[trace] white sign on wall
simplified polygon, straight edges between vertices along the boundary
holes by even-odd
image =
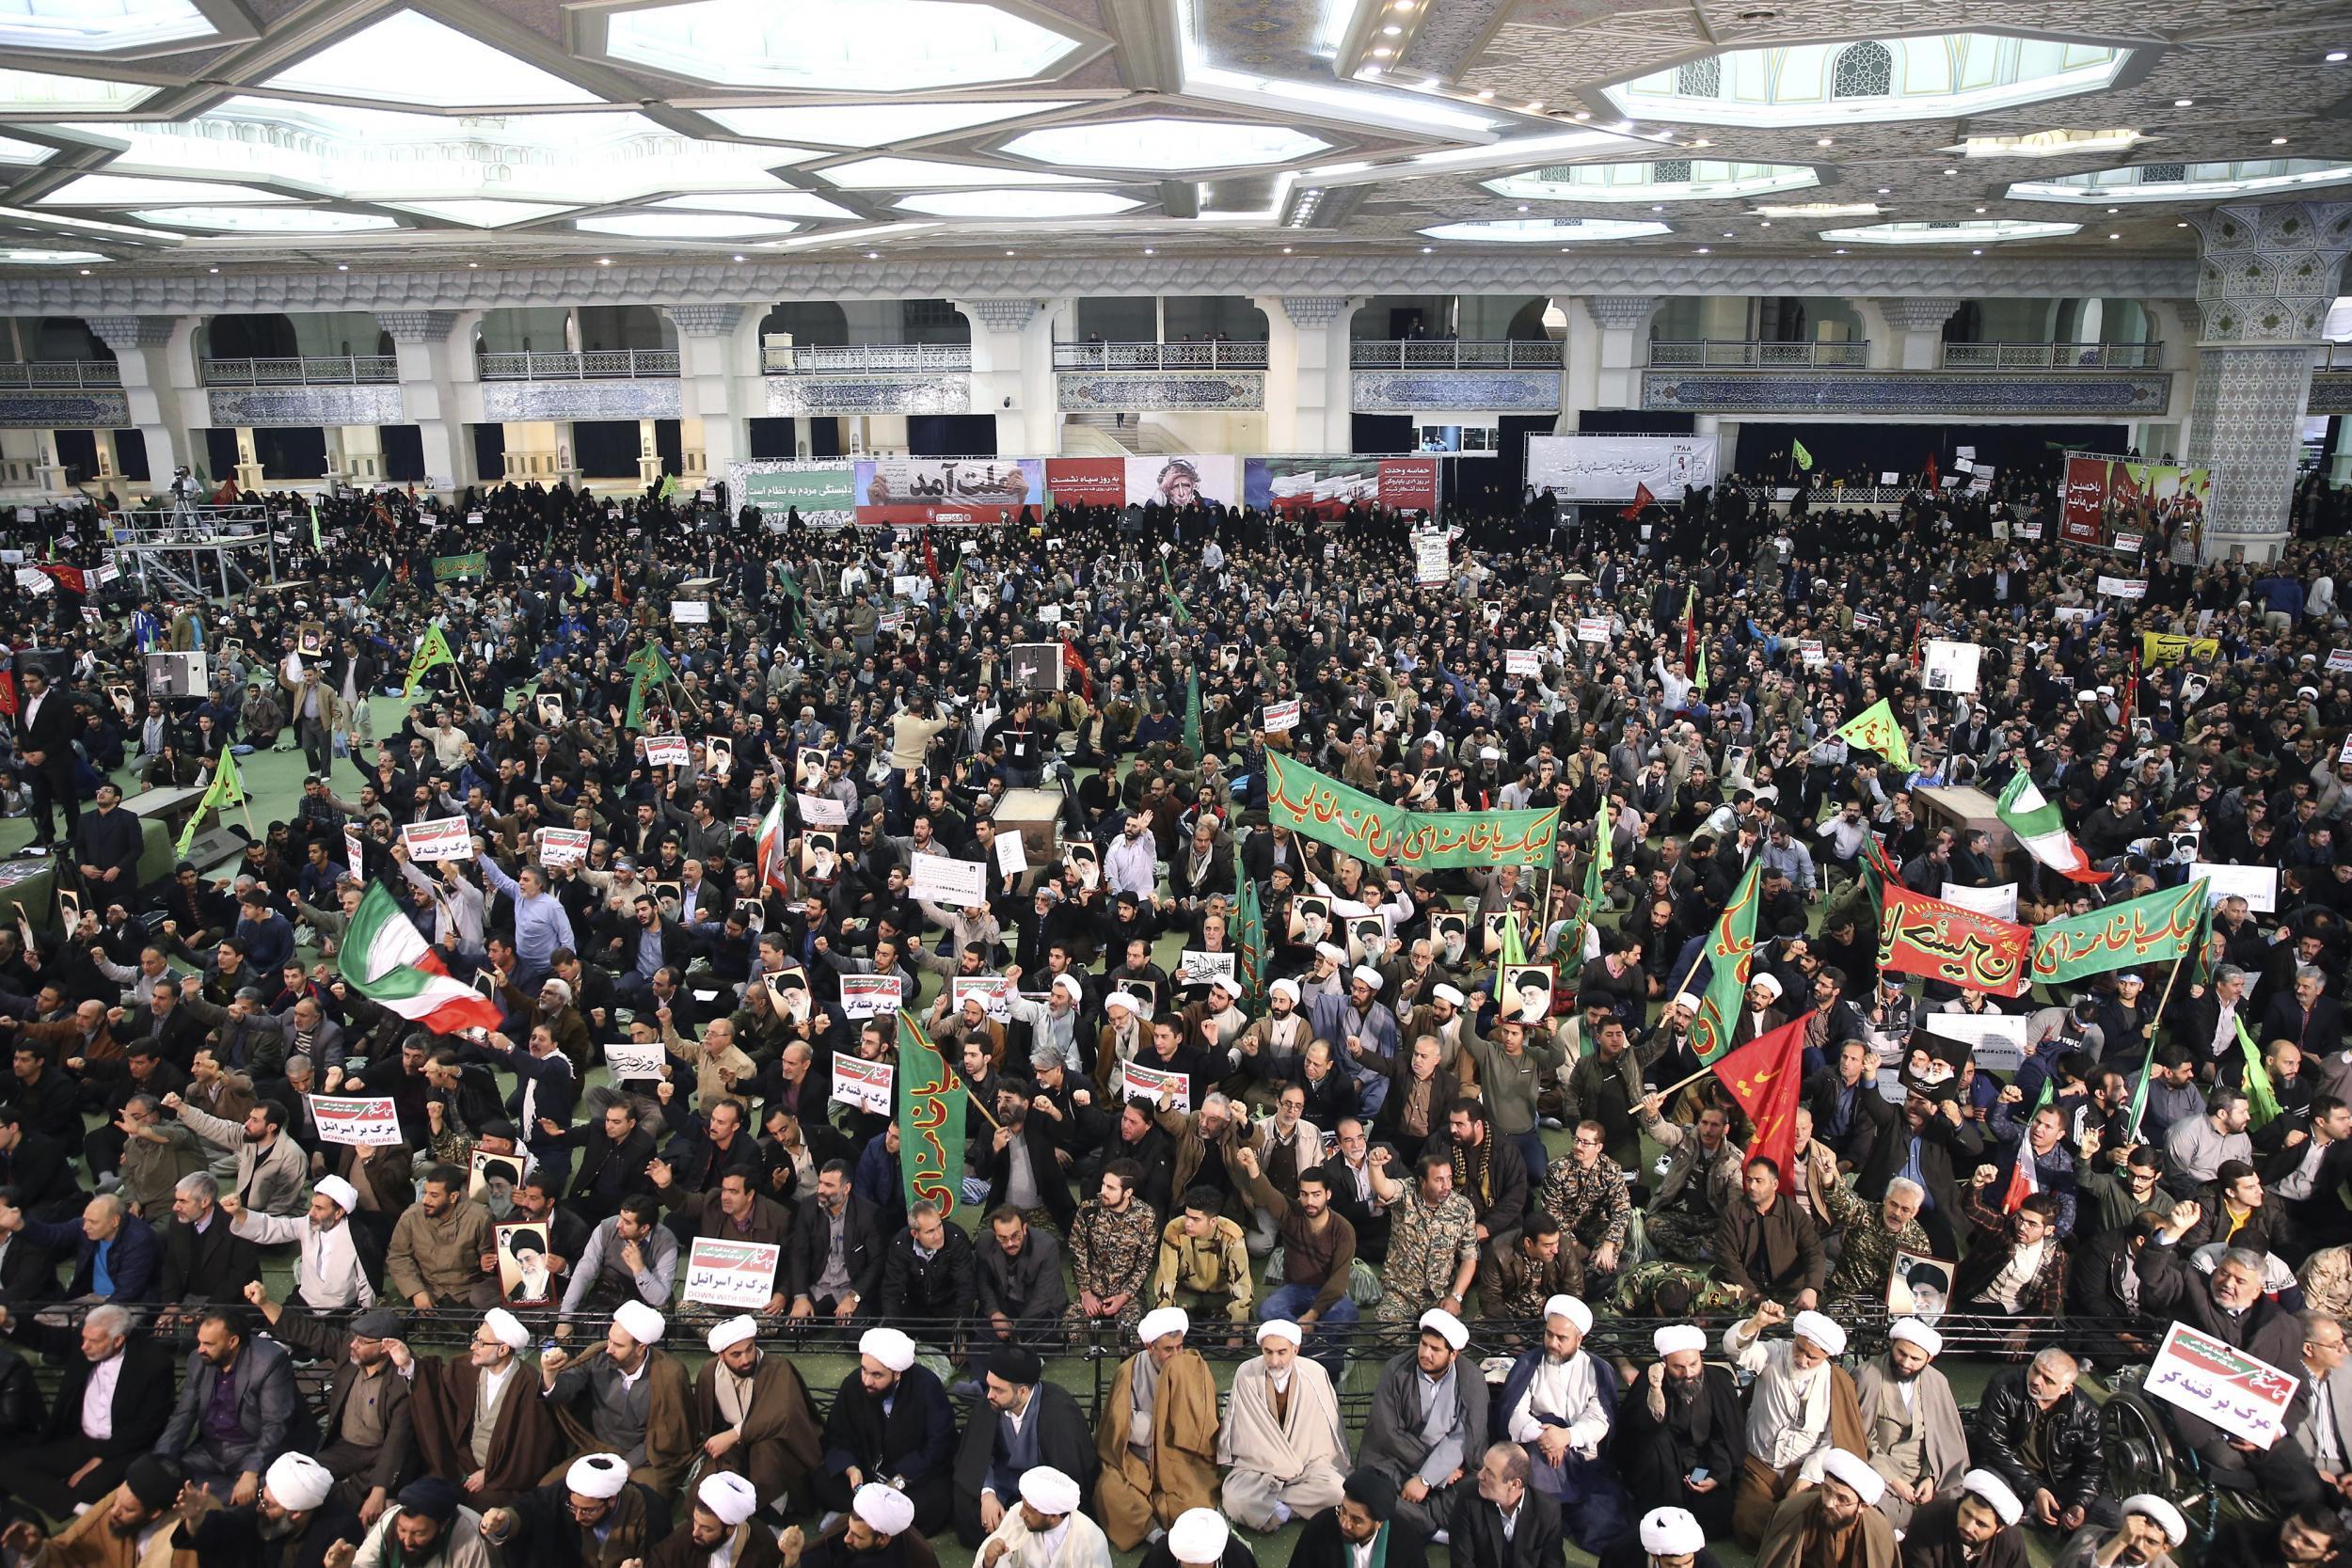
[[[1530,436],[1527,441],[1525,483],[1538,490],[1549,488],[1561,501],[1629,502],[1641,487],[1661,502],[1677,502],[1685,486],[1706,487],[1715,483],[1717,444],[1713,436]]]

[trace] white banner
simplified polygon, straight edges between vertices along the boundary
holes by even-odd
[[[1919,1016],[1929,1033],[1967,1043],[1979,1069],[1995,1072],[2014,1072],[2022,1065],[2026,1052],[2026,1019],[2021,1016],[1987,1012],[1980,1014],[1929,1012]]]
[[[708,602],[699,600],[671,600],[671,615],[675,625],[707,625],[710,618]]]
[[[755,1310],[764,1309],[776,1295],[781,1246],[775,1243],[739,1242],[697,1236],[692,1242],[682,1291],[683,1301],[723,1307]]]
[[[2144,598],[2148,585],[2144,579],[2126,579],[2114,578],[2102,574],[2097,578],[2096,591],[2099,595],[2131,599]]]
[[[1294,699],[1265,705],[1263,711],[1262,729],[1266,733],[1287,732],[1295,729],[1300,720],[1301,700]]]
[[[831,1101],[851,1104],[875,1115],[891,1116],[895,1069],[892,1063],[837,1054],[834,1055]]]
[[[914,898],[953,908],[978,908],[987,902],[988,867],[984,863],[955,860],[940,855],[917,854],[911,859],[909,891]]]
[[[646,760],[649,766],[659,767],[667,766],[684,767],[691,765],[691,755],[690,743],[681,736],[647,736],[644,743]]]
[[[364,884],[365,877],[362,835],[357,828],[347,823],[344,827],[343,833],[347,863],[353,879]]]
[[[393,1147],[406,1143],[400,1128],[394,1101],[390,1097],[329,1097],[314,1094],[309,1097],[321,1142],[353,1146]]]
[[[2328,672],[2340,672],[2352,671],[2352,649],[2332,649],[2328,655],[2325,667]]]
[[[2274,867],[2194,862],[2189,868],[2189,880],[2204,878],[2209,879],[2208,898],[2215,903],[2225,897],[2234,895],[2246,898],[2249,911],[2258,913],[2275,913],[2277,905],[2278,870]]]
[[[2301,1369],[2290,1372],[2174,1321],[2149,1369],[2144,1386],[2147,1393],[2198,1416],[2236,1438],[2266,1451],[2283,1433],[2286,1414],[2301,1381]]]
[[[592,834],[589,830],[574,830],[549,827],[537,830],[539,863],[543,866],[552,866],[582,863],[591,846]]]
[[[1576,626],[1576,640],[1580,642],[1606,645],[1612,639],[1612,620],[1609,616],[1577,617]]]
[[[1717,442],[1713,436],[1529,436],[1526,445],[1525,483],[1538,490],[1548,488],[1563,502],[1625,502],[1633,499],[1637,487],[1645,487],[1660,503],[1677,503],[1685,486],[1705,487],[1715,483]]]
[[[960,1010],[966,997],[977,997],[987,1017],[998,1022],[1009,1022],[1016,991],[1014,982],[1004,976],[957,976],[949,978],[949,996],[952,1008]]]
[[[848,810],[846,804],[835,798],[805,795],[796,795],[796,801],[804,826],[822,828],[840,828],[848,825]]]
[[[1120,1092],[1121,1101],[1141,1098],[1156,1103],[1163,1093],[1172,1096],[1174,1109],[1185,1112],[1191,1111],[1189,1073],[1182,1071],[1169,1071],[1140,1066],[1131,1059],[1122,1066]]]
[[[2014,882],[1985,888],[1965,887],[1947,881],[1942,883],[1940,896],[1946,901],[1994,918],[2012,923],[2017,922],[2018,884]]]
[[[1019,831],[1009,828],[999,829],[993,843],[993,853],[997,873],[1006,876],[1019,876],[1028,869],[1025,842]]]
[[[1979,668],[1983,649],[1975,643],[1935,639],[1927,641],[1923,666],[1926,689],[1932,691],[1973,693],[1979,689]]]
[[[1450,552],[1448,542],[1442,534],[1421,534],[1414,540],[1417,585],[1424,587],[1444,586],[1451,578]]]
[[[1539,651],[1532,649],[1506,649],[1505,654],[1505,674],[1511,676],[1535,676],[1539,674],[1541,664]]]
[[[458,816],[405,824],[400,829],[402,841],[412,860],[422,863],[474,859],[469,825],[466,817]]]
[[[898,975],[845,974],[839,977],[840,1006],[847,1017],[858,1019],[890,1015],[899,1008],[903,998]]]
[[[666,1049],[659,1042],[641,1044],[613,1041],[603,1046],[605,1064],[614,1081],[660,1079],[666,1058]]]

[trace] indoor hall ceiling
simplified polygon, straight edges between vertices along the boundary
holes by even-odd
[[[2187,215],[2225,199],[2352,198],[2352,0],[2080,0],[2074,5],[1872,0],[17,0],[0,8],[0,261],[9,272],[270,271],[896,256],[1481,253],[1562,249],[1794,258],[1852,254],[2193,256]]]

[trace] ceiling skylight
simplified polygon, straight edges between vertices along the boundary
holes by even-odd
[[[2338,159],[2269,159],[2202,163],[2154,163],[2100,170],[2053,179],[2013,182],[2006,194],[2014,199],[2111,205],[2199,200],[2340,183],[2352,179],[2352,161]]]
[[[971,218],[1025,218],[1105,216],[1130,211],[1141,205],[1140,201],[1106,191],[976,190],[909,197],[897,204],[900,210],[934,216]]]
[[[239,208],[186,206],[135,211],[132,215],[141,220],[165,226],[230,232],[280,233],[348,233],[393,229],[398,225],[389,216],[317,209],[293,208]]]
[[[59,264],[98,262],[110,259],[100,252],[32,248],[0,248],[0,262],[14,264]]]
[[[1172,171],[1262,166],[1291,161],[1325,150],[1332,144],[1319,137],[1279,125],[1209,121],[1171,117],[1062,125],[1025,132],[1003,146],[1003,152],[1051,164],[1152,171]]]
[[[1896,245],[1982,244],[2062,237],[2078,231],[2080,225],[2069,222],[2042,222],[2005,219],[1980,219],[1956,222],[1897,222],[1823,230],[1818,237],[1825,242]]]
[[[128,111],[162,89],[151,86],[27,71],[0,70],[0,112],[19,118],[33,114],[72,115]]]
[[[648,203],[653,207],[685,211],[742,213],[782,216],[852,219],[859,214],[812,192],[788,191],[773,193],[713,194],[693,194],[669,197]]]
[[[705,117],[739,135],[846,148],[863,148],[925,138],[964,129],[1070,107],[1073,101],[817,105],[799,107],[761,107],[700,110]]]
[[[396,10],[264,80],[260,86],[270,89],[444,108],[589,104],[602,101],[585,89],[419,11]]]
[[[1422,229],[1418,232],[1435,239],[1510,243],[1575,243],[1648,238],[1672,232],[1668,225],[1662,222],[1615,219],[1523,219],[1506,220],[1460,221]]]
[[[558,215],[575,209],[564,204],[481,199],[460,199],[441,202],[402,202],[396,204],[406,211],[476,228],[499,228]]]
[[[1655,161],[1550,166],[1484,182],[1485,188],[1506,198],[1598,202],[1626,202],[1737,198],[1808,188],[1819,183],[1817,172],[1805,166],[1692,159],[1665,159]]]
[[[1079,40],[993,6],[933,0],[687,0],[683,3],[611,12],[604,17],[604,53],[613,60],[691,80],[771,90],[916,92],[1039,77],[1079,48]]]
[[[144,49],[214,37],[217,29],[190,0],[0,0],[0,48],[93,54]]]
[[[684,240],[713,240],[788,233],[801,226],[787,220],[721,214],[675,213],[654,213],[587,217],[577,220],[576,227],[582,231],[630,237]]]
[[[1085,184],[1094,182],[1073,176],[1020,168],[998,168],[981,165],[888,156],[862,159],[820,170],[823,179],[846,189],[880,189],[971,186]]]
[[[160,201],[283,203],[293,198],[246,186],[211,182],[96,174],[78,177],[51,194],[38,198],[40,205],[96,206],[126,205]]]
[[[1617,110],[1630,119],[1707,124],[1789,127],[1954,118],[2093,91],[2112,85],[2130,57],[2127,50],[2099,45],[1979,33],[1948,34],[1727,50],[1601,89]]]

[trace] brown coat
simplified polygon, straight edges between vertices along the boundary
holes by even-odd
[[[108,1493],[63,1528],[47,1544],[44,1568],[197,1568],[198,1557],[194,1549],[174,1545],[182,1537],[178,1528],[158,1529],[143,1555],[136,1550],[136,1536],[118,1537],[106,1524],[115,1501],[126,1487]]]
[[[631,1478],[666,1497],[675,1494],[700,1449],[693,1419],[693,1391],[683,1363],[657,1346],[647,1352],[646,1375],[650,1386],[644,1464],[631,1470]],[[554,1414],[572,1457],[611,1450],[571,1409],[559,1407]],[[607,1354],[601,1343],[585,1352],[567,1366],[587,1366]],[[545,1478],[548,1482],[559,1479],[564,1465]]]
[[[742,1425],[740,1440],[722,1457],[705,1468],[731,1470],[748,1477],[763,1505],[800,1487],[821,1460],[820,1432],[804,1382],[787,1355],[764,1353],[755,1370],[751,1402]],[[693,1383],[696,1430],[715,1434],[726,1428],[716,1399],[719,1363],[715,1356],[701,1367]]]
[[[468,1504],[481,1511],[502,1506],[533,1488],[563,1454],[562,1436],[541,1393],[542,1383],[534,1365],[520,1363],[497,1413],[483,1491],[468,1495]],[[462,1481],[473,1472],[471,1441],[480,1371],[463,1355],[452,1360],[417,1356],[411,1402],[413,1432],[425,1472]]]
[[[1214,1376],[1198,1350],[1181,1349],[1162,1370],[1152,1413],[1152,1464],[1147,1465],[1128,1444],[1136,1360],[1151,1354],[1148,1347],[1121,1364],[1115,1377],[1096,1441],[1102,1468],[1097,1490],[1098,1514],[1115,1549],[1132,1551],[1154,1528],[1167,1528],[1187,1509],[1215,1507],[1219,1481],[1216,1451],[1218,1433],[1217,1392]]]

